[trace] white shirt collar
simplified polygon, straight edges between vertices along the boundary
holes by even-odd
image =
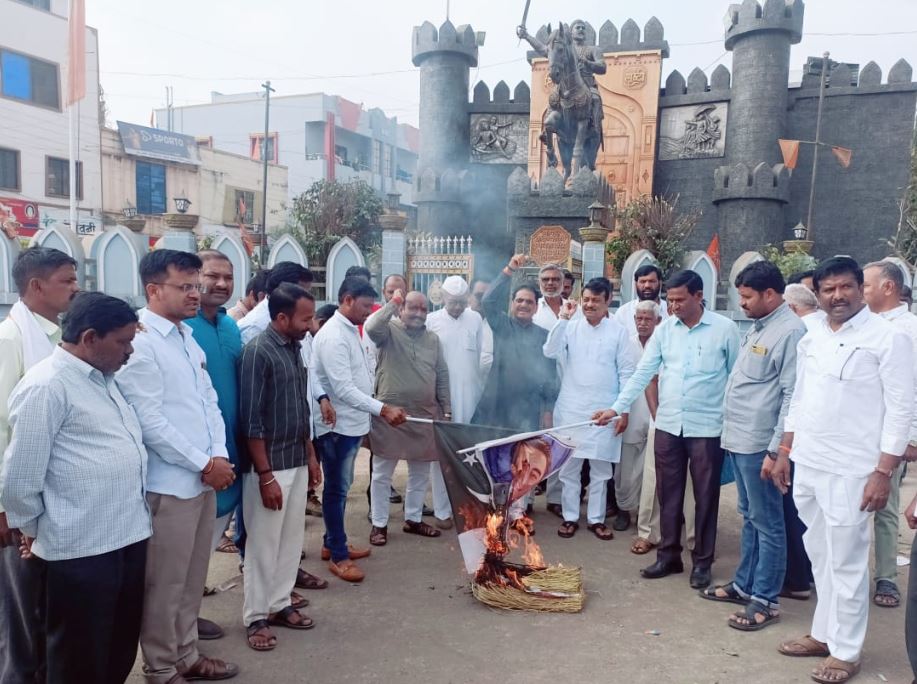
[[[156,330],[162,337],[166,337],[174,330],[185,336],[191,333],[191,328],[183,321],[177,325],[147,308],[143,308],[140,313],[140,318],[143,324],[147,327]]]
[[[892,321],[903,315],[910,313],[909,305],[903,303],[898,306],[890,310],[882,312],[879,315],[886,320]]]

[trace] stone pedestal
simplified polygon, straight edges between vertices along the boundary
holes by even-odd
[[[406,275],[406,240],[404,231],[407,221],[406,216],[394,210],[389,210],[378,219],[382,229],[382,251],[380,281],[389,275],[394,274]]]
[[[583,253],[582,264],[583,270],[582,279],[584,284],[593,278],[605,276],[605,244],[609,232],[606,228],[594,224],[586,227],[580,228],[579,233],[583,243]]]
[[[199,219],[198,215],[171,213],[163,216],[164,221],[169,229],[163,236],[160,243],[162,248],[191,252],[197,252],[197,243],[193,230]]]
[[[789,254],[792,253],[797,253],[810,254],[814,245],[814,242],[809,240],[789,240],[783,241],[782,245],[785,253]]]

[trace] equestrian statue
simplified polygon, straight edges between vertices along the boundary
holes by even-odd
[[[543,129],[540,139],[546,148],[548,165],[555,168],[558,162],[555,146],[555,137],[564,171],[564,182],[584,167],[594,170],[599,147],[603,147],[602,124],[604,110],[594,74],[604,74],[607,69],[600,50],[585,43],[585,21],[577,20],[568,26],[562,22],[554,32],[548,25],[549,35],[545,43],[528,33],[524,25],[517,26],[517,37],[526,40],[537,54],[548,59],[550,80],[555,86],[549,96],[549,107],[543,121]]]

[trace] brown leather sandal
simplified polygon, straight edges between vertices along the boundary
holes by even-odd
[[[848,681],[859,673],[861,665],[859,661],[855,662],[844,661],[829,655],[824,662],[812,672],[811,677],[813,680],[822,684],[837,684]]]
[[[644,555],[657,546],[644,538],[638,536],[631,545],[630,552],[637,555]]]
[[[559,526],[557,533],[561,538],[572,538],[575,534],[579,527],[579,523],[566,521]]]
[[[799,638],[781,643],[778,647],[778,652],[784,655],[792,657],[829,657],[830,653],[826,644],[815,639],[809,634]]]
[[[189,668],[178,673],[187,681],[197,681],[201,680],[214,681],[228,679],[234,677],[239,673],[239,669],[236,664],[223,661],[215,658],[211,658],[204,656],[200,656],[198,660]]]
[[[440,537],[442,533],[438,530],[424,522],[417,522],[406,520],[402,528],[403,532],[410,534],[414,534],[425,537],[431,538]]]
[[[369,538],[369,543],[374,546],[384,546],[387,542],[387,526],[383,527],[379,527],[373,526]]]

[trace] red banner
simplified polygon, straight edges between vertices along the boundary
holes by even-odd
[[[21,235],[25,237],[31,236],[40,227],[38,203],[15,199],[0,197],[0,231],[10,236]]]

